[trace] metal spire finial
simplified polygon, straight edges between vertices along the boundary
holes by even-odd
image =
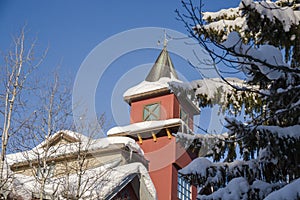
[[[164,30],[164,45],[163,43],[164,48],[167,47],[168,40],[167,37],[166,30]]]
[[[163,48],[160,53],[154,64],[146,78],[145,81],[151,82],[155,82],[159,80],[160,78],[164,77],[174,79],[178,79],[178,76],[175,69],[166,47],[167,47],[169,41],[173,39],[168,35],[167,34],[165,29],[164,32],[164,37]]]

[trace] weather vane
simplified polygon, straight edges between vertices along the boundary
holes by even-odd
[[[171,38],[167,35],[166,30],[164,30],[164,36],[163,43],[163,47],[166,48],[168,44],[168,43],[170,40],[169,41],[168,37]],[[158,39],[158,44],[156,45],[160,45],[161,41],[159,40]]]
[[[167,48],[167,44],[168,42],[167,37],[166,30],[164,30],[164,44],[163,44],[165,49],[166,46]]]

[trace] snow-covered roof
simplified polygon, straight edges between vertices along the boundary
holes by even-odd
[[[125,165],[119,166],[115,166],[114,163],[88,170],[81,176],[81,185],[86,187],[80,187],[81,199],[104,199],[112,193],[114,192],[115,188],[120,186],[130,175],[138,175],[140,179],[145,186],[149,194],[150,199],[157,199],[156,191],[152,181],[148,173],[146,168],[140,163],[133,163]],[[75,196],[78,183],[78,178],[77,174],[72,174],[66,180],[65,177],[53,178],[49,179],[49,181],[46,181],[45,190],[45,195],[54,196],[61,199],[66,199],[63,195],[67,190],[70,196]],[[20,174],[15,174],[14,185],[16,194],[22,196],[24,200],[32,199],[32,194],[34,193],[38,194],[40,186],[37,180],[33,177]],[[56,191],[55,195],[53,193]]]
[[[133,87],[128,89],[123,95],[125,101],[130,102],[131,98],[133,98],[136,96],[143,96],[150,92],[161,92],[162,89],[165,93],[165,91],[169,91],[169,87],[168,83],[172,81],[176,81],[181,82],[179,79],[171,59],[167,50],[166,46],[165,45],[155,62],[145,80]]]
[[[125,126],[119,126],[111,128],[107,133],[107,135],[119,135],[117,134],[124,135],[130,135],[136,133],[141,133],[146,131],[159,129],[166,128],[176,125],[180,125],[184,123],[181,119],[174,118],[174,119],[161,120],[155,121],[148,121],[140,122],[132,124]]]
[[[143,150],[136,143],[133,139],[126,137],[115,137],[107,138],[93,139],[71,131],[59,131],[57,134],[61,134],[62,132],[65,134],[70,134],[70,136],[79,136],[76,138],[81,138],[80,142],[76,142],[54,146],[51,146],[47,151],[44,147],[45,141],[40,144],[36,147],[31,150],[16,153],[7,155],[7,161],[9,165],[25,161],[33,160],[37,159],[37,156],[46,156],[52,158],[77,152],[80,144],[81,150],[89,151],[93,152],[98,150],[105,149],[110,147],[114,147],[116,145],[123,145],[127,147],[132,151],[136,152],[143,156]],[[54,134],[51,138],[55,138],[56,134]],[[47,140],[50,141],[52,140]]]
[[[82,134],[69,130],[59,130],[54,134],[50,136],[45,138],[46,139],[34,148],[40,148],[42,147],[53,140],[58,137],[62,136],[66,136],[70,138],[74,139],[74,141],[88,142],[90,139],[90,138]]]
[[[125,100],[130,99],[130,97],[137,95],[144,95],[150,92],[153,92],[159,90],[164,90],[169,91],[169,83],[172,82],[178,82],[182,83],[183,82],[173,77],[172,78],[166,77],[162,77],[157,81],[153,82],[147,81],[143,81],[137,85],[133,87],[128,89],[123,95],[123,96]]]
[[[172,78],[162,77],[164,78],[160,78],[158,81],[152,82],[144,81],[126,91],[123,96],[125,100],[129,103],[133,100],[135,99],[146,98],[150,96],[157,95],[172,93],[175,94],[179,101],[184,99],[185,102],[189,102],[192,107],[193,107],[195,111],[194,114],[199,114],[199,109],[196,102],[195,101],[194,96],[195,98],[194,91],[192,85],[188,82],[183,82],[177,79],[173,78]]]

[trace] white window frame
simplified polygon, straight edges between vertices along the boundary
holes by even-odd
[[[181,106],[180,111],[180,118],[188,127],[189,119],[189,115]]]
[[[192,188],[191,184],[178,173],[178,177],[177,181],[178,179],[177,188],[177,196],[179,200],[191,200],[192,198]]]

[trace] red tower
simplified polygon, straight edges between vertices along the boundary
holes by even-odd
[[[166,45],[159,55],[156,61],[145,80],[139,84],[127,90],[124,94],[124,99],[130,106],[130,125],[123,127],[118,127],[111,129],[108,133],[109,136],[116,135],[121,135],[133,138],[139,143],[145,154],[146,159],[149,160],[149,174],[155,186],[159,200],[178,199],[196,199],[196,188],[190,185],[178,175],[178,170],[184,167],[191,162],[195,155],[177,143],[174,134],[181,132],[188,134],[192,134],[193,126],[193,119],[194,115],[199,114],[199,110],[189,98],[181,92],[181,95],[176,94],[171,88],[172,83],[179,84],[183,82],[179,80],[166,47]]]

